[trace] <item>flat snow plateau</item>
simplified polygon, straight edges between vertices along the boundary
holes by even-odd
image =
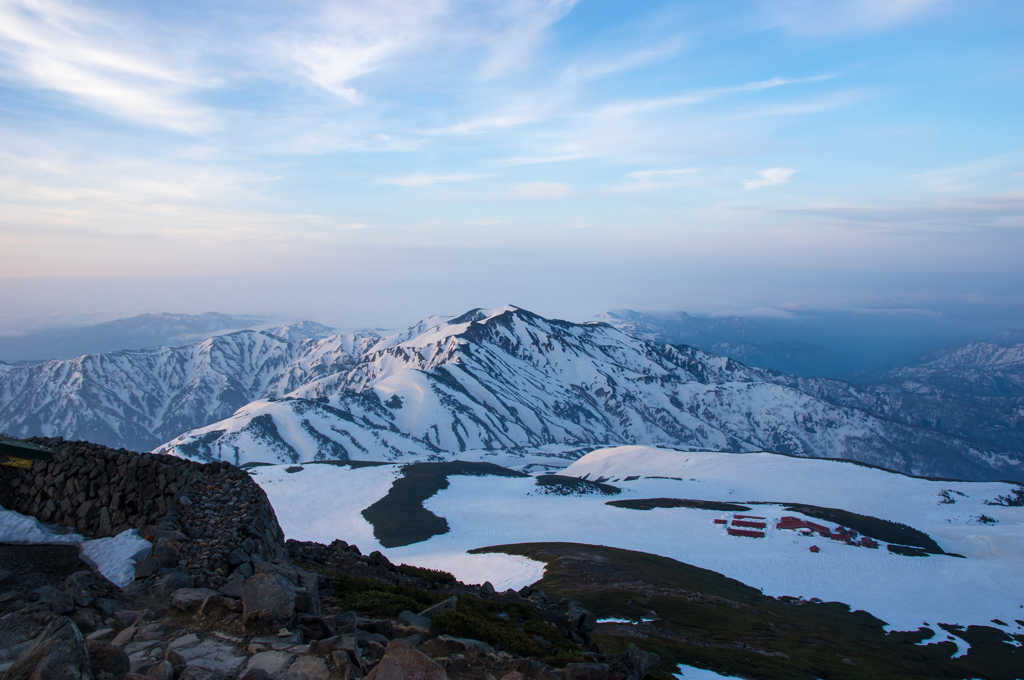
[[[386,494],[401,467],[397,465],[355,469],[316,464],[292,474],[275,465],[250,470],[268,494],[287,537],[329,543],[337,537],[359,546],[363,552],[382,550],[392,561],[447,570],[466,583],[492,582],[498,589],[521,587],[542,577],[544,565],[514,556],[465,554],[474,547],[527,542],[571,542],[597,544],[661,555],[731,577],[771,595],[842,602],[880,618],[894,630],[915,630],[924,624],[994,625],[993,618],[1007,622],[1006,632],[1019,632],[1024,590],[1024,508],[984,504],[1012,491],[1010,484],[930,481],[843,462],[798,458],[768,453],[683,452],[649,447],[633,446],[593,451],[565,469],[561,475],[605,480],[623,490],[618,496],[548,494],[530,478],[450,476],[448,487],[427,500],[423,506],[449,523],[449,533],[396,549],[382,549],[361,511]],[[803,516],[783,508],[791,502],[844,510],[906,524],[930,535],[947,552],[963,554],[966,559],[942,555],[910,557],[833,541],[774,528],[783,515]],[[661,497],[742,503],[759,501],[780,504],[753,506],[749,514],[768,518],[766,538],[733,537],[712,520],[733,514],[688,508],[634,510],[605,505],[608,500]],[[982,514],[997,521],[994,525],[979,523]]]

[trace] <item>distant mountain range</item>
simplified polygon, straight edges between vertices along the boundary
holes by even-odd
[[[602,322],[579,324],[543,318],[514,306],[490,311],[474,310],[454,319],[433,317],[390,337],[367,333],[288,340],[295,327],[231,333],[181,347],[121,351],[29,366],[0,366],[0,430],[18,436],[58,434],[138,449],[161,448],[194,458],[278,462],[344,458],[390,460],[447,459],[469,450],[508,452],[554,446],[585,448],[625,443],[736,451],[770,450],[802,456],[846,458],[908,473],[974,479],[1024,479],[1020,427],[990,420],[989,430],[906,413],[891,397],[905,388],[868,389],[830,380],[802,378],[757,368],[689,346],[662,344],[628,334]],[[977,370],[980,384],[1016,385],[1021,365],[1013,353],[977,349],[920,364],[918,381],[941,381],[942,371]],[[1003,408],[980,401],[978,408]]]
[[[8,363],[28,362],[52,359],[71,359],[85,355],[161,346],[176,346],[200,341],[219,334],[252,327],[262,322],[260,318],[249,316],[234,316],[211,312],[198,315],[160,313],[139,315],[86,327],[11,337],[0,337],[0,359]]]
[[[953,308],[942,311],[905,308],[894,303],[879,308],[824,311],[804,311],[784,315],[752,317],[734,316],[699,317],[680,312],[640,312],[626,309],[607,312],[596,317],[630,334],[660,343],[685,344],[731,357],[748,365],[777,370],[800,377],[827,377],[858,382],[871,379],[872,374],[911,362],[928,353],[982,340],[1006,346],[1024,341],[1024,331],[1007,331],[993,334],[995,319],[984,321],[971,317],[969,309]]]
[[[685,344],[730,357],[750,366],[773,369],[799,376],[833,375],[850,369],[848,362],[828,349],[792,339],[777,339],[778,332],[748,318],[735,316],[721,317],[696,317],[683,312],[656,314],[637,312],[630,310],[620,310],[600,314],[597,318],[631,335],[660,343]]]

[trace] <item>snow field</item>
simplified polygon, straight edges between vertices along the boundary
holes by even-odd
[[[355,468],[337,466],[329,464],[310,464],[300,472],[288,473],[285,466],[261,466],[249,469],[249,473],[267,494],[287,538],[329,544],[337,538],[358,546],[366,554],[380,548],[373,536],[373,527],[362,517],[362,511],[386,495],[400,471],[400,466],[391,465]]]
[[[467,550],[492,545],[528,542],[579,542],[653,553],[717,572],[761,590],[767,595],[838,601],[869,612],[896,630],[915,630],[926,624],[993,625],[992,619],[1014,622],[1024,603],[1024,509],[985,505],[983,501],[1007,492],[1009,485],[993,483],[930,482],[845,463],[763,454],[687,453],[642,447],[624,447],[590,453],[562,473],[606,479],[624,490],[620,495],[563,496],[544,493],[531,478],[449,477],[449,487],[425,501],[425,508],[448,521],[450,532],[406,547],[382,550],[393,561],[446,570],[467,583],[490,581],[499,589],[530,584],[543,576],[543,565],[517,556],[467,555]],[[336,537],[356,544],[366,553],[380,548],[360,511],[386,494],[399,466],[352,469],[317,465],[291,475],[279,468],[257,467],[256,480],[266,489],[287,537],[328,543]],[[782,515],[799,515],[779,505],[753,506],[747,514],[767,517],[766,538],[733,537],[712,520],[734,514],[686,508],[668,508],[643,511],[606,506],[606,500],[658,497],[687,498],[733,502],[759,501],[808,504],[842,509],[904,523],[931,535],[947,551],[966,555],[967,560],[948,556],[904,557],[881,549],[867,549],[774,527]],[[956,504],[938,504],[943,489],[959,490]],[[1000,521],[993,526],[979,524],[972,519],[983,512]],[[637,474],[682,478],[618,481]],[[1019,633],[1022,627],[1012,622],[1003,630]],[[822,549],[817,555],[808,551],[812,544]]]

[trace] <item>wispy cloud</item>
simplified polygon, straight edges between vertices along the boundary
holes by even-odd
[[[748,190],[781,184],[788,182],[790,177],[797,171],[793,169],[781,168],[769,168],[758,172],[762,179],[754,180],[743,180],[743,189]]]
[[[546,200],[564,198],[572,194],[570,185],[561,183],[536,182],[538,183],[525,183],[517,185],[511,188],[510,194],[513,198],[525,200]]]
[[[834,78],[835,74],[825,74],[802,78],[774,77],[770,79],[723,87],[701,89],[666,97],[633,100],[610,105],[599,112],[604,115],[620,116],[673,107],[703,103],[735,94],[770,89],[788,85],[823,81]]]
[[[574,83],[589,81],[608,76],[633,70],[668,59],[678,54],[686,43],[681,36],[674,36],[657,44],[639,49],[621,50],[610,55],[606,53],[589,54],[565,69],[562,75],[563,80]]]
[[[460,174],[438,175],[424,174],[418,174],[382,179],[379,183],[386,184],[390,184],[407,187],[419,187],[428,186],[441,183],[452,183],[469,181],[480,178],[483,175],[462,173]]]
[[[485,79],[492,79],[512,69],[523,67],[528,61],[528,57],[549,27],[567,15],[577,3],[577,0],[509,0],[495,5],[501,8],[498,12],[488,17],[488,24],[482,32],[486,36],[485,43],[491,55],[481,64],[480,75]]]
[[[438,21],[449,9],[446,2],[405,3],[394,0],[372,0],[365,2],[334,2],[321,5],[321,11],[314,13],[315,25],[304,24],[290,29],[295,34],[288,49],[298,73],[325,90],[353,104],[363,104],[364,96],[349,82],[381,68],[387,60],[433,42],[442,28]]]
[[[428,131],[427,134],[436,135],[455,135],[474,134],[496,129],[510,128],[533,122],[542,118],[542,114],[535,109],[531,111],[524,110],[513,112],[499,113],[482,116],[449,126]]]
[[[643,181],[649,181],[653,178],[658,177],[668,177],[682,175],[697,172],[697,169],[689,169],[663,170],[654,170],[634,171],[627,174],[626,176]]]
[[[187,69],[163,63],[157,53],[123,36],[125,17],[114,17],[96,9],[84,10],[59,0],[3,0],[0,5],[0,79],[61,93],[84,105],[109,115],[175,131],[195,134],[216,127],[216,118],[209,109],[191,102],[190,94],[216,84],[216,80],[204,77]]]
[[[829,35],[849,32],[879,30],[909,21],[947,2],[947,0],[834,0],[824,3],[814,0],[762,0],[765,10],[773,23],[799,34]]]
[[[905,228],[916,226],[922,227],[973,231],[979,227],[1002,228],[1024,228],[1024,196],[1004,195],[942,201],[937,203],[910,205],[838,205],[788,209],[779,211],[786,214],[825,217],[841,222]]]

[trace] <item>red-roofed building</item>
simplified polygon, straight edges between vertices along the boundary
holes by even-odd
[[[728,520],[719,518],[712,521],[716,524],[728,524]]]
[[[765,536],[764,531],[758,531],[742,529],[735,529],[730,527],[727,530],[728,535],[761,538]]]
[[[820,552],[820,548],[816,545],[812,545],[809,549],[810,552],[814,553],[818,553]]]
[[[731,526],[736,526],[749,528],[760,529],[762,530],[766,528],[766,524],[763,522],[758,522],[734,519]]]

